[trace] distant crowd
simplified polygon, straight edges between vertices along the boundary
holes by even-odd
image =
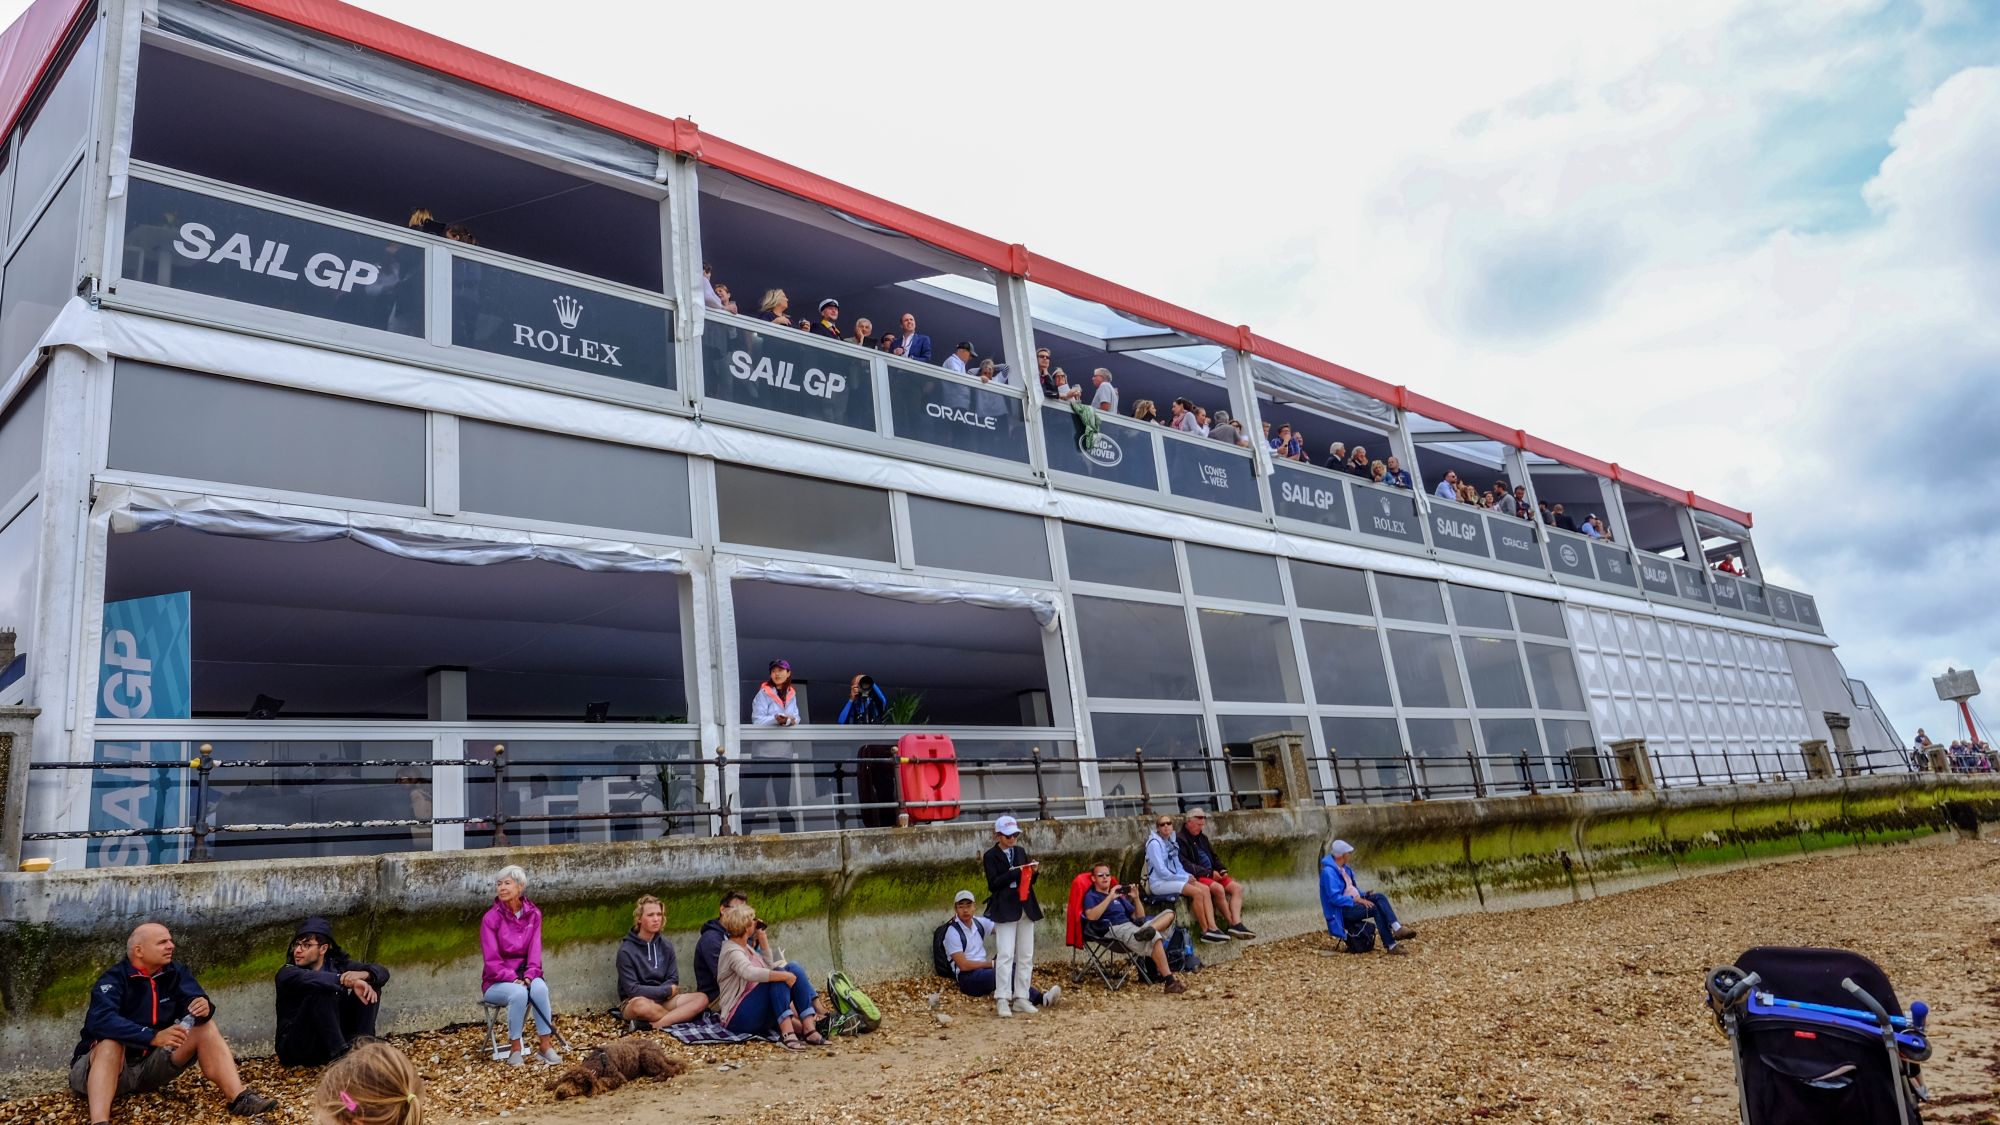
[[[1976,738],[1956,738],[1947,744],[1938,744],[1920,727],[1915,738],[1912,754],[1917,770],[1942,770],[1960,773],[1974,773],[1995,772],[2000,766],[1990,746],[1985,740]]]

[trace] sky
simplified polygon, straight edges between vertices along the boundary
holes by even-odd
[[[461,0],[363,0],[360,6],[652,111],[695,119],[705,131],[1418,391],[1755,513],[1755,540],[1770,579],[1814,594],[1849,673],[1868,681],[1903,736],[1954,729],[1928,678],[1948,665],[1972,668],[2000,693],[2000,603],[1976,574],[2000,539],[2000,33],[2000,2],[1973,0],[1707,0],[1369,5],[1061,4],[650,5],[589,0],[553,5]]]

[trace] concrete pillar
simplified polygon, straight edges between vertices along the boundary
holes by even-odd
[[[1834,761],[1839,776],[1854,776],[1860,772],[1857,755],[1852,745],[1850,733],[1851,719],[1842,713],[1823,712],[1823,718],[1830,731]]]
[[[1617,771],[1620,787],[1632,791],[1650,791],[1657,787],[1645,738],[1614,741],[1610,743],[1613,763]]]
[[[1306,737],[1301,731],[1286,731],[1263,734],[1251,743],[1258,765],[1259,776],[1258,789],[1278,790],[1278,796],[1273,799],[1273,807],[1294,806],[1311,806],[1319,803],[1312,784],[1314,772],[1308,757]]]
[[[16,871],[24,857],[20,837],[25,828],[27,787],[34,721],[39,712],[36,708],[10,707],[0,709],[0,793],[4,793],[4,805],[0,807],[0,871]]]
[[[1826,740],[1813,739],[1800,742],[1800,752],[1806,766],[1809,779],[1826,779],[1836,776],[1833,760]]]

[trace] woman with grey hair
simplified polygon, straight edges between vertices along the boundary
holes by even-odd
[[[552,1066],[563,1061],[555,1049],[549,993],[542,972],[542,915],[536,906],[524,898],[529,879],[521,866],[507,865],[496,876],[496,899],[481,922],[484,1002],[506,1008],[512,1050],[506,1060],[509,1066],[523,1066],[523,1036],[526,1013],[533,1010],[539,1040],[538,1059]]]

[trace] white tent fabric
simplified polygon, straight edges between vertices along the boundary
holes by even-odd
[[[724,557],[718,560],[718,577],[722,580],[739,578],[844,591],[921,604],[962,604],[1002,610],[1025,610],[1033,614],[1045,632],[1057,631],[1061,605],[1054,593],[996,586],[971,586],[960,580],[946,580],[913,575],[892,577],[884,573],[832,564],[797,561]]]

